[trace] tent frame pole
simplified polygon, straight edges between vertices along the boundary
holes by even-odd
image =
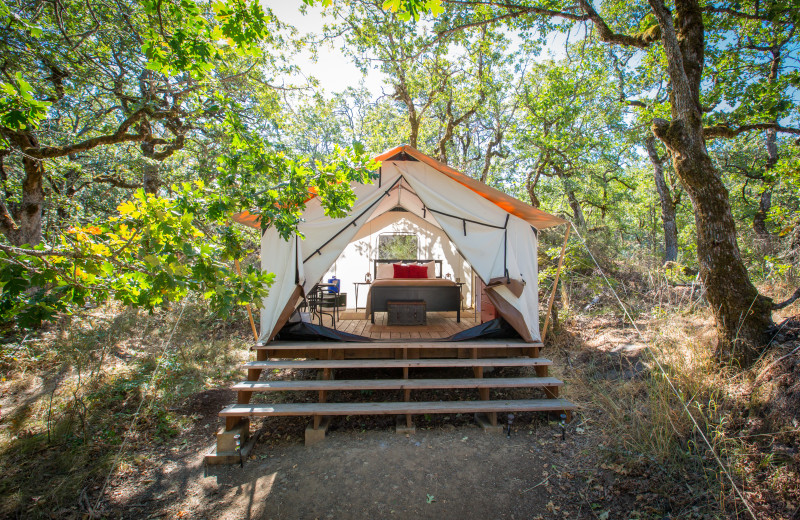
[[[247,304],[246,307],[251,328],[255,341],[258,342],[259,337],[254,321],[253,315],[249,304]],[[241,271],[240,264],[238,259],[234,259],[234,265],[238,275],[242,275]]]
[[[571,225],[568,225],[565,235],[560,255],[556,274],[549,300],[547,312],[543,329],[541,336],[542,343],[544,343],[548,330],[552,309],[554,303],[555,295],[559,281],[560,275],[563,265],[567,243],[570,235]]]

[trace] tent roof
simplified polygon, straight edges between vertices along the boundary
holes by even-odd
[[[462,185],[511,214],[523,219],[537,229],[542,229],[567,223],[568,221],[542,211],[464,174],[424,154],[418,150],[408,145],[401,145],[382,153],[375,157],[375,161],[389,161],[396,156],[402,154],[424,163]],[[258,215],[246,211],[233,215],[233,220],[241,224],[256,228],[260,228]]]

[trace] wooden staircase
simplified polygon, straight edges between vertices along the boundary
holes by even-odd
[[[245,438],[249,429],[249,418],[271,416],[310,416],[314,421],[306,431],[306,443],[310,444],[324,438],[328,417],[342,415],[392,415],[405,416],[405,425],[398,424],[398,431],[413,432],[413,414],[485,413],[484,426],[498,429],[497,412],[560,412],[568,414],[576,407],[567,400],[558,398],[561,381],[548,375],[548,369],[552,362],[539,356],[542,344],[508,340],[482,340],[467,342],[404,341],[398,342],[343,343],[339,342],[276,342],[254,345],[257,359],[243,365],[248,374],[247,380],[232,386],[237,392],[237,403],[226,407],[219,413],[226,421],[225,429],[220,435],[235,431]],[[334,391],[359,391],[363,390],[403,390],[403,400],[388,402],[328,402],[328,393]],[[319,402],[250,404],[253,393],[293,392],[291,391],[318,391]],[[439,389],[477,389],[476,400],[444,401],[412,401],[412,392]],[[259,381],[262,371],[276,369],[307,369],[318,371],[318,380]],[[409,371],[420,368],[460,368],[472,368],[472,377],[419,379],[409,378]],[[501,388],[542,389],[546,399],[491,400],[491,390]],[[484,367],[534,367],[537,376],[503,377],[484,377]],[[369,370],[402,369],[402,378],[384,379],[366,379]],[[356,369],[363,374],[357,379],[333,379],[336,369]]]

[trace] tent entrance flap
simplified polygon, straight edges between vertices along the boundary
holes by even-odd
[[[282,341],[326,341],[349,342],[373,342],[371,338],[339,331],[323,326],[303,321],[297,322],[288,322],[276,335],[275,340]]]
[[[445,338],[441,341],[449,341],[453,342],[483,339],[517,339],[522,338],[518,331],[504,319],[499,317],[462,331],[448,338]]]

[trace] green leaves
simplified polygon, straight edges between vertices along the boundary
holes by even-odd
[[[17,71],[14,82],[8,83],[0,83],[0,121],[0,125],[13,130],[27,130],[37,128],[39,122],[47,117],[47,109],[51,104],[46,101],[39,101],[34,98],[33,88],[23,77],[21,73]]]
[[[0,317],[5,320],[15,320],[21,328],[33,327],[60,312],[70,312],[90,301],[100,303],[113,299],[129,305],[151,309],[182,299],[190,293],[202,294],[213,310],[226,315],[237,305],[260,304],[275,276],[250,266],[239,276],[232,268],[233,259],[246,256],[240,231],[205,219],[206,205],[219,195],[199,184],[187,184],[171,187],[176,196],[168,198],[137,191],[132,199],[120,205],[117,216],[89,225],[69,228],[51,247],[16,248],[0,254],[5,261],[0,268]]]
[[[147,68],[171,77],[186,72],[199,81],[212,73],[216,63],[227,53],[243,56],[255,56],[260,54],[260,43],[269,36],[268,19],[257,0],[241,0],[217,1],[212,3],[213,14],[203,12],[194,0],[167,1],[159,0],[144,0],[145,11],[151,18],[154,24],[141,48],[148,60]]]
[[[441,4],[441,0],[385,0],[383,4],[383,8],[398,13],[398,17],[403,21],[418,20],[423,13],[430,12],[434,17],[443,12],[444,9]]]

